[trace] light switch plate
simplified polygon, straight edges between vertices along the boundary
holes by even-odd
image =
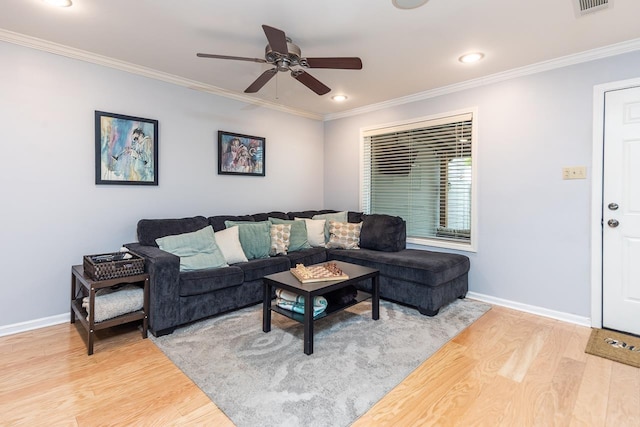
[[[586,166],[577,166],[575,167],[564,167],[562,170],[562,176],[563,180],[580,179],[586,179]]]

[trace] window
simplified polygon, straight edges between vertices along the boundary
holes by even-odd
[[[391,125],[363,131],[363,156],[361,189],[363,213],[387,214],[402,217],[407,222],[407,242],[412,243],[475,251],[474,232],[474,191],[475,171],[474,162],[475,140],[474,111],[459,113],[424,119],[415,122]]]

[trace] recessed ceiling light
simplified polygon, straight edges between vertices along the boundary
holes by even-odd
[[[68,7],[72,5],[72,1],[70,0],[43,0],[47,3],[54,6],[63,7]]]
[[[471,63],[476,62],[480,60],[484,57],[484,54],[480,52],[473,52],[475,53],[471,53],[463,55],[459,58],[459,61],[463,63]]]
[[[401,9],[413,9],[421,6],[427,3],[428,0],[392,0],[393,5],[398,8]]]
[[[344,101],[349,98],[345,95],[333,95],[331,99],[337,102],[340,102]]]

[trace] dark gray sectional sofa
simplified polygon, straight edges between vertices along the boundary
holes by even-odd
[[[283,219],[310,218],[317,214],[338,212],[333,210],[293,212],[272,212],[241,216],[199,216],[177,219],[141,219],[137,226],[138,242],[126,244],[128,248],[145,258],[145,269],[150,275],[150,293],[149,328],[155,336],[171,333],[178,326],[201,319],[262,302],[262,276],[287,270],[297,264],[312,265],[333,259],[375,268],[380,271],[380,297],[417,308],[423,314],[430,316],[436,315],[442,306],[466,295],[468,287],[469,258],[463,255],[410,249],[406,249],[406,227],[402,218],[383,215],[365,215],[355,212],[348,212],[348,222],[362,222],[360,249],[340,249],[310,248],[266,258],[251,260],[216,269],[180,272],[180,257],[161,250],[155,242],[157,238],[196,231],[211,225],[215,232],[224,229],[226,220],[237,221],[263,221],[271,217]],[[356,286],[368,291],[371,285],[369,280]]]

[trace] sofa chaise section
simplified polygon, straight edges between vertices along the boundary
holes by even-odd
[[[343,261],[380,270],[380,296],[385,299],[416,307],[423,314],[430,316],[436,315],[441,307],[458,298],[464,298],[468,290],[468,281],[467,276],[470,265],[468,257],[456,254],[435,252],[412,249],[405,249],[394,252],[385,252],[367,249],[356,249],[350,250],[330,249],[328,253],[328,259]],[[367,282],[361,285],[364,290],[370,291],[371,284]]]

